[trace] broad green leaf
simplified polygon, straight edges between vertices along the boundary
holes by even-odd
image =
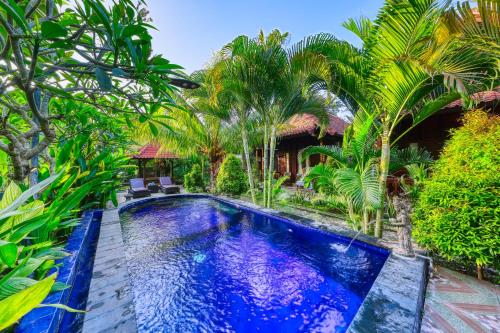
[[[14,202],[16,198],[17,198],[22,194],[22,190],[21,189],[15,182],[10,182],[5,191],[1,201],[0,202],[0,209],[2,210],[4,209]]]
[[[153,123],[149,122],[148,124],[151,131],[154,137],[155,135],[155,137],[158,136],[158,132],[159,133],[157,128]]]
[[[107,11],[103,5],[100,1],[88,0],[86,2],[85,0],[85,5],[88,5],[93,8],[95,12],[100,19],[106,30],[111,37],[112,34],[112,28],[111,28],[109,16]]]
[[[8,216],[13,215],[12,212],[13,212],[32,196],[40,191],[49,185],[54,181],[60,176],[62,172],[60,172],[44,180],[25,191],[20,195],[9,205],[1,210],[0,211],[0,220]]]
[[[98,67],[95,70],[95,75],[99,85],[100,89],[104,91],[110,91],[112,88],[112,84],[111,80],[109,76],[102,68]]]
[[[5,283],[0,286],[0,300],[4,299],[31,286],[37,283],[37,281],[33,279],[25,277],[13,277],[9,279]]]
[[[23,222],[31,219],[43,213],[44,209],[44,204],[41,200],[36,200],[29,203],[17,209],[18,214],[16,214],[7,219],[7,220],[0,223],[0,234],[10,229],[14,229],[16,225],[17,225]]]
[[[183,69],[183,67],[179,65],[171,63],[167,63],[169,64],[157,65],[152,65],[149,67],[151,71],[156,72],[161,72],[159,73],[165,72],[169,72],[170,70],[177,69]]]
[[[73,148],[74,142],[73,140],[68,140],[63,146],[57,155],[56,166],[60,166],[67,162],[71,155],[71,152]]]
[[[114,188],[111,193],[111,200],[114,206],[117,207],[118,205],[118,203],[116,191]]]
[[[11,267],[16,263],[18,255],[18,248],[16,244],[2,240],[0,240],[0,262],[5,265],[9,267]]]
[[[12,17],[12,18],[22,30],[26,33],[28,33],[30,29],[28,24],[24,16],[24,11],[18,6],[14,0],[3,0],[1,1],[0,2],[0,7],[4,9],[7,14],[8,17]]]
[[[34,271],[42,265],[44,261],[36,258],[28,258],[28,259],[17,267],[13,275],[11,276],[16,277],[26,277],[33,273]]]
[[[54,274],[23,290],[0,301],[0,330],[2,330],[9,327],[15,323],[26,314],[41,303],[49,293],[55,281],[56,275]]]
[[[67,289],[71,287],[72,286],[61,282],[55,282],[52,288],[51,292],[58,292]]]
[[[64,37],[67,35],[67,31],[64,27],[59,24],[55,22],[49,21],[45,21],[41,24],[41,29],[43,39],[44,38],[50,39],[55,38]]]
[[[130,37],[134,35],[138,35],[148,31],[142,26],[138,25],[129,25],[124,28],[122,33],[124,37]]]

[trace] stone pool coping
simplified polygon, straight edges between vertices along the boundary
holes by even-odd
[[[425,291],[428,273],[428,260],[417,258],[407,258],[396,254],[380,243],[378,239],[367,235],[359,234],[355,242],[358,245],[363,246],[362,242],[390,252],[387,259],[349,327],[347,332],[419,332],[422,318]],[[119,219],[119,214],[134,207],[150,202],[160,201],[183,197],[191,197],[210,198],[262,214],[276,217],[311,228],[317,229],[343,237],[353,238],[357,233],[352,230],[336,226],[319,226],[314,220],[278,211],[273,209],[267,209],[251,203],[237,199],[209,194],[193,194],[176,194],[143,198],[125,202],[116,209],[116,219]]]

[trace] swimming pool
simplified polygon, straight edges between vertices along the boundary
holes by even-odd
[[[250,332],[293,332],[297,331],[344,332],[353,319],[389,254],[387,250],[356,241],[346,252],[350,239],[303,226],[294,222],[238,207],[209,197],[179,197],[151,202],[128,209],[120,214],[131,286],[133,291],[138,328],[140,332],[222,332],[227,331]]]

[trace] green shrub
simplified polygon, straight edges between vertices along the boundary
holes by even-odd
[[[184,185],[185,189],[189,192],[204,192],[205,190],[205,186],[202,174],[200,165],[196,164],[194,164],[190,172],[184,175]]]
[[[218,193],[233,195],[238,195],[243,193],[247,191],[248,189],[247,177],[243,171],[241,160],[231,154],[226,157],[221,165],[220,169],[217,176],[216,183],[216,189]]]
[[[479,268],[488,264],[498,268],[498,260],[500,253],[500,168],[499,144],[500,140],[500,116],[490,115],[483,111],[474,111],[465,115],[463,127],[452,131],[452,137],[446,144],[440,157],[433,167],[431,177],[424,182],[424,188],[417,201],[414,213],[414,237],[421,244],[450,260],[455,259],[473,261]]]

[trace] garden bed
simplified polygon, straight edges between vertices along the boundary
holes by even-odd
[[[56,281],[62,283],[69,285],[70,287],[61,291],[52,293],[44,300],[43,304],[62,304],[78,310],[85,310],[86,302],[91,279],[92,271],[102,215],[102,210],[92,210],[84,213],[80,222],[74,229],[70,236],[64,249],[69,255],[55,263],[60,265],[58,275]],[[22,333],[35,332],[42,333],[65,332],[76,332],[80,330],[83,322],[84,313],[69,312],[63,309],[52,307],[42,307],[33,310],[23,317],[15,331],[17,333]]]

